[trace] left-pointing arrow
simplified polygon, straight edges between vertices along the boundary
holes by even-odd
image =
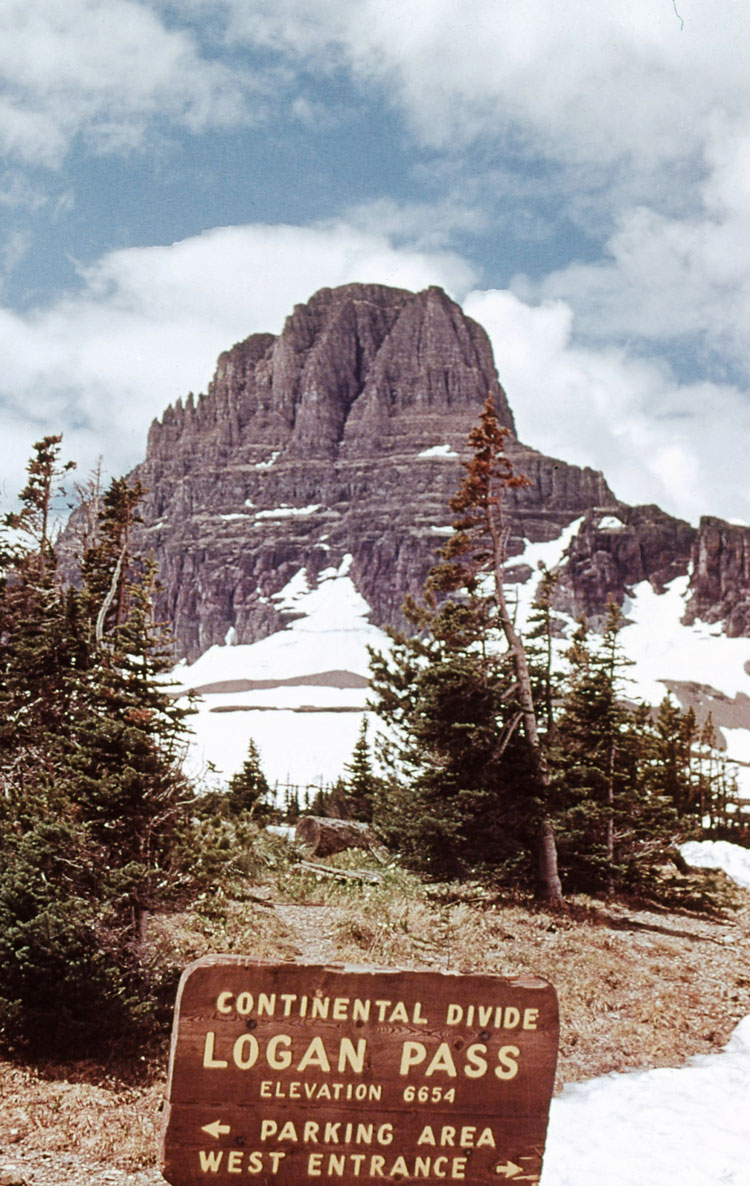
[[[208,1133],[216,1139],[218,1140],[222,1134],[228,1134],[231,1130],[229,1125],[222,1124],[219,1119],[209,1124],[202,1126],[201,1130]]]

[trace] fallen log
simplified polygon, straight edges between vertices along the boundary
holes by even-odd
[[[296,823],[294,840],[309,847],[313,856],[327,856],[351,848],[371,850],[379,846],[377,838],[369,825],[363,822],[311,816],[302,816]]]
[[[368,870],[334,868],[330,866],[308,861],[300,861],[293,867],[297,869],[312,872],[318,875],[344,880],[355,880],[375,884],[380,884],[383,876],[376,871]]]

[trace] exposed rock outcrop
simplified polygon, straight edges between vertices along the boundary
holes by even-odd
[[[312,581],[351,554],[351,575],[378,625],[403,625],[401,607],[406,594],[418,594],[452,518],[448,504],[461,479],[467,437],[489,393],[509,434],[508,451],[531,485],[509,493],[511,580],[525,580],[530,571],[519,558],[525,543],[552,540],[577,517],[584,521],[569,547],[556,592],[558,608],[600,622],[610,598],[621,604],[635,584],[648,579],[659,592],[675,577],[693,572],[689,616],[725,622],[729,634],[750,634],[750,529],[704,518],[698,530],[652,506],[629,507],[617,500],[600,473],[548,457],[517,441],[512,412],[499,381],[487,334],[437,287],[418,293],[376,285],[353,284],[321,291],[293,311],[280,335],[255,334],[221,355],[207,394],[172,405],[151,427],[146,458],[136,471],[146,489],[139,546],[155,551],[163,587],[159,612],[173,624],[179,655],[194,659],[213,643],[254,641],[282,627],[289,618],[274,595],[302,568]]]
[[[584,612],[594,626],[600,622],[610,600],[621,606],[629,590],[644,579],[650,581],[658,593],[671,581],[687,572],[696,530],[688,523],[670,516],[653,505],[631,507],[619,502],[608,506],[599,506],[587,512],[577,534],[571,542],[557,592],[557,606],[576,615]]]
[[[735,525],[713,517],[702,517],[694,539],[691,556],[692,564],[691,590],[692,594],[688,609],[688,620],[700,618],[708,622],[723,622],[726,635],[733,636],[750,635],[750,527]]]
[[[592,505],[615,501],[601,474],[546,457],[516,441],[512,414],[497,375],[487,334],[437,287],[418,294],[374,285],[350,285],[317,293],[307,305],[297,306],[278,337],[258,333],[222,355],[207,395],[171,406],[151,428],[146,459],[137,472],[148,492],[143,507],[142,545],[154,548],[164,589],[161,610],[174,624],[180,652],[192,659],[233,630],[237,642],[252,641],[278,628],[285,621],[272,596],[303,566],[313,576],[352,554],[352,576],[380,625],[401,623],[401,606],[406,593],[418,593],[451,516],[447,505],[460,480],[467,436],[490,392],[502,423],[512,432],[510,449],[533,486],[515,494],[513,551],[522,551],[523,539],[548,539]]]

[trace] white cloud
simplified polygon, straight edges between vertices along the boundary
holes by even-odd
[[[669,0],[630,0],[627,5],[602,4],[597,0],[524,0],[472,0],[404,0],[399,5],[375,0],[321,0],[312,7],[307,0],[226,0],[215,7],[229,12],[231,36],[325,66],[346,65],[357,79],[386,87],[424,141],[444,147],[478,134],[512,133],[552,157],[577,162],[611,162],[626,153],[643,169],[699,151],[706,121],[719,103],[726,112],[742,114],[750,97],[750,78],[745,63],[750,19],[744,0],[724,0],[720,12],[699,0],[682,0],[683,30]]]
[[[750,506],[750,482],[747,478],[746,442],[750,433],[750,396],[734,386],[705,382],[679,385],[667,366],[656,358],[631,357],[623,347],[583,347],[575,341],[573,310],[562,300],[548,300],[536,307],[526,304],[510,291],[474,291],[464,300],[464,310],[487,328],[521,438],[537,448],[566,460],[601,469],[617,496],[631,503],[656,502],[669,512],[695,521],[700,514],[746,517]]]
[[[147,425],[178,397],[205,389],[219,353],[254,331],[279,332],[294,304],[308,299],[318,288],[363,280],[417,290],[436,283],[460,296],[477,278],[471,268],[454,254],[393,247],[387,237],[340,224],[309,228],[261,225],[221,228],[169,246],[115,251],[82,273],[82,291],[65,295],[49,307],[22,314],[0,309],[0,351],[5,360],[0,386],[4,420],[16,427],[3,441],[3,471],[11,491],[18,488],[31,443],[45,433],[64,431],[66,448],[86,469],[101,452],[110,472],[121,472],[143,457]],[[28,444],[18,449],[24,423]]]
[[[444,250],[454,239],[457,231],[479,232],[487,229],[488,217],[470,201],[456,192],[449,192],[435,202],[408,202],[385,198],[372,199],[346,210],[346,223],[370,234],[387,235],[397,243],[403,243],[422,250]]]
[[[15,230],[9,233],[0,249],[0,280],[8,277],[16,268],[30,249],[32,242],[32,236],[30,231]]]
[[[366,280],[418,290],[436,282],[447,288],[490,333],[499,367],[523,440],[563,459],[603,470],[616,494],[630,502],[656,501],[668,510],[692,519],[703,512],[750,519],[750,494],[744,449],[750,430],[748,394],[730,386],[706,383],[679,385],[665,363],[630,356],[624,348],[582,346],[576,342],[574,311],[560,298],[533,307],[509,291],[479,291],[471,269],[455,254],[394,246],[387,237],[342,223],[309,228],[261,225],[218,229],[171,246],[115,251],[82,274],[82,291],[68,294],[51,306],[25,315],[0,311],[0,348],[6,361],[1,388],[8,428],[3,444],[7,488],[17,490],[32,441],[48,432],[64,431],[66,456],[78,458],[84,471],[101,452],[109,472],[120,473],[143,456],[147,424],[177,397],[206,388],[219,352],[254,331],[278,332],[293,306],[321,287]]]
[[[716,131],[705,151],[710,171],[700,188],[701,210],[691,217],[668,217],[644,206],[623,211],[603,261],[592,265],[572,264],[532,286],[519,279],[514,286],[521,295],[567,299],[575,306],[580,330],[599,339],[635,337],[662,342],[682,338],[704,353],[713,351],[750,375],[750,344],[747,333],[750,315],[750,136],[745,132]]]
[[[247,119],[246,100],[249,81],[220,63],[203,57],[194,34],[183,29],[167,28],[147,3],[125,0],[5,0],[0,11],[0,78],[5,92],[0,104],[0,148],[9,156],[28,163],[59,167],[75,136],[82,135],[99,151],[121,150],[139,146],[151,122],[168,119],[197,132]]]

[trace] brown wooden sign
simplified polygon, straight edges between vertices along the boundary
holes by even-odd
[[[183,974],[177,999],[162,1147],[162,1173],[173,1186],[251,1181],[270,1186],[366,1186],[379,1182],[464,1182],[478,1186],[539,1181],[556,1063],[559,1025],[554,987],[539,979],[269,963],[241,957],[217,956],[196,961]]]

